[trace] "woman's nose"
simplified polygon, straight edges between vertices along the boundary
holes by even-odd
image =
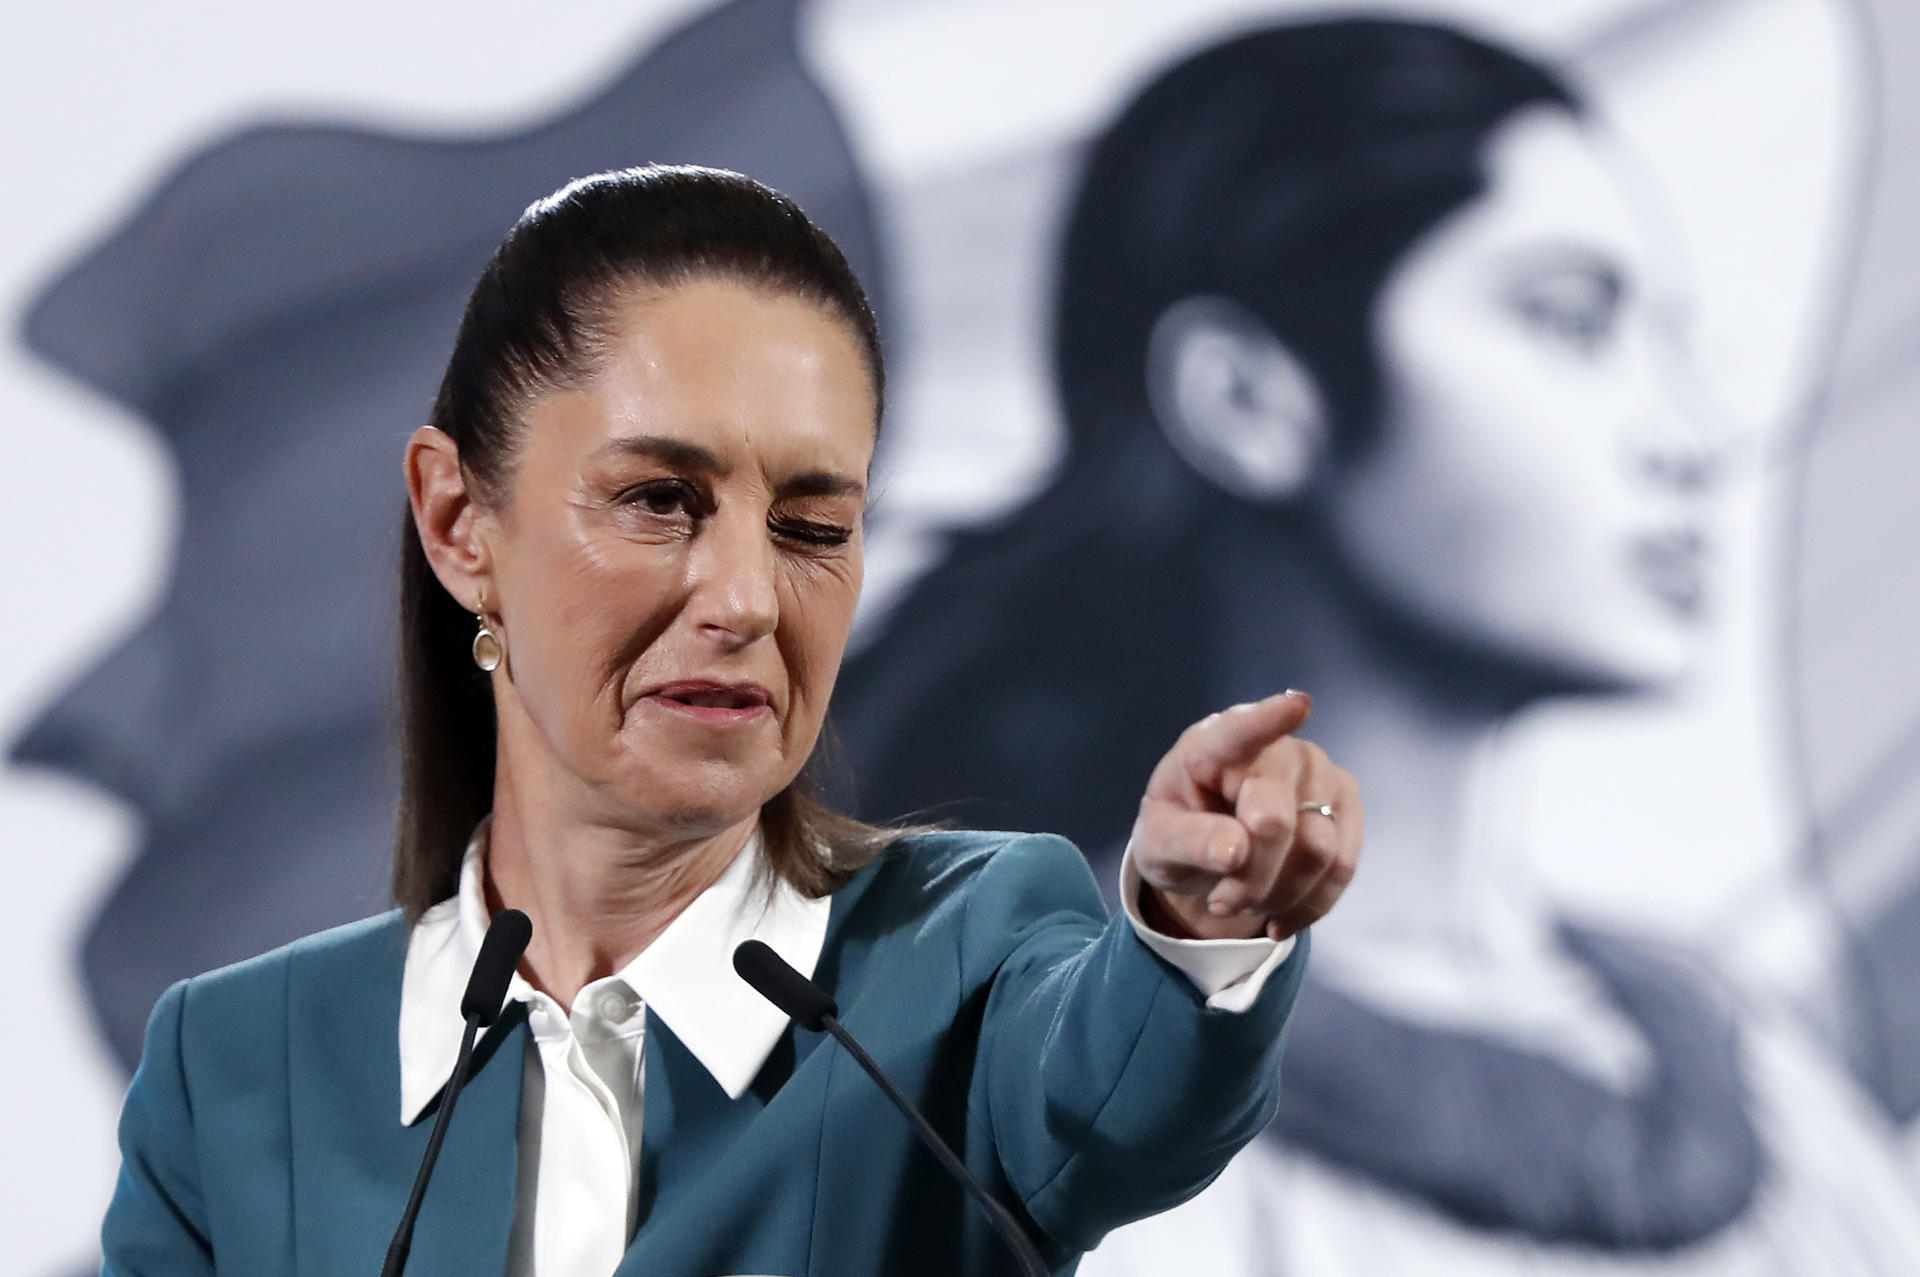
[[[1666,492],[1682,496],[1703,495],[1715,486],[1723,468],[1721,448],[1697,432],[1682,427],[1668,429],[1655,438],[1649,438],[1636,450],[1635,463],[1640,474],[1651,484]]]
[[[762,520],[744,517],[727,518],[724,514],[712,518],[698,539],[692,556],[689,607],[696,625],[728,646],[743,646],[772,633],[778,622],[777,560]]]
[[[1632,441],[1632,462],[1635,472],[1657,491],[1685,498],[1699,497],[1717,489],[1741,447],[1740,430],[1682,343],[1671,340],[1657,344],[1645,367],[1646,379],[1642,387],[1644,416]]]

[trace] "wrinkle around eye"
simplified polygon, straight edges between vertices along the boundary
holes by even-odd
[[[821,554],[792,553],[782,556],[780,571],[789,582],[817,588],[847,586],[856,590],[863,573],[858,557],[847,554]]]

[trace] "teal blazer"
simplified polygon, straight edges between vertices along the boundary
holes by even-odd
[[[1282,1029],[1305,967],[1305,938],[1243,1014],[1209,1010],[1188,980],[1141,945],[1124,916],[1109,921],[1087,865],[1069,842],[1050,836],[936,832],[907,839],[836,892],[816,979],[837,997],[843,1021],[1034,1235],[1055,1271],[1066,1274],[1109,1229],[1191,1197],[1269,1120],[1277,1104]],[[408,924],[392,914],[343,927],[171,988],[156,1006],[120,1123],[123,1166],[102,1232],[108,1277],[376,1275],[419,1164],[431,1122],[400,1123],[397,1027]],[[735,1102],[657,1019],[647,1027],[640,1227],[617,1272],[622,1277],[981,1275],[1013,1271],[988,1226],[862,1071],[829,1039],[791,1026],[750,1089]],[[504,1272],[516,1186],[516,1139],[527,1028],[517,1003],[484,1038],[418,1221],[408,1272],[436,1277]]]

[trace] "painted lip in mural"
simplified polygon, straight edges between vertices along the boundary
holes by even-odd
[[[1674,528],[1635,539],[1632,552],[1634,572],[1648,591],[1677,614],[1690,617],[1698,615],[1705,605],[1707,540],[1698,528],[1687,526]]]
[[[696,679],[671,682],[650,690],[642,698],[668,710],[708,724],[721,726],[748,723],[772,712],[772,697],[764,687],[752,682],[728,682]]]

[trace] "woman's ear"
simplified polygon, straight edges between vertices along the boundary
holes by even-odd
[[[433,426],[416,429],[408,443],[404,463],[412,517],[426,557],[440,582],[463,608],[478,613],[485,605],[498,606],[498,592],[492,589],[492,559],[483,507],[471,492],[453,439]]]
[[[1146,376],[1150,404],[1168,441],[1195,470],[1224,490],[1252,500],[1285,501],[1301,496],[1327,452],[1330,432],[1320,388],[1301,360],[1247,307],[1223,296],[1189,296],[1169,306],[1156,321],[1149,339]]]

